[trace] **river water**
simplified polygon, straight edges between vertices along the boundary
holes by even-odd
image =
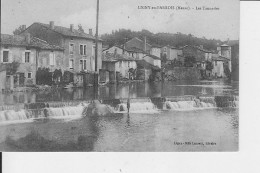
[[[47,95],[40,93],[19,93],[25,99],[9,99],[16,98],[16,93],[2,96],[4,105],[28,102],[53,102],[57,101],[61,102],[78,100],[82,100],[80,104],[63,107],[53,107],[47,108],[48,118],[41,116],[35,117],[27,115],[26,110],[14,111],[6,110],[0,112],[0,150],[5,151],[238,151],[238,131],[239,127],[238,104],[238,99],[231,106],[223,108],[217,108],[212,97],[218,95],[238,96],[238,84],[221,81],[196,81],[192,82],[181,81],[177,82],[155,83],[138,83],[104,86],[99,87],[99,98],[122,98],[158,97],[183,96],[188,95],[199,96],[203,96],[199,103],[193,101],[173,101],[169,100],[163,103],[163,107],[159,107],[148,99],[140,99],[135,102],[131,103],[130,113],[127,114],[125,102],[112,107],[108,106],[115,112],[112,115],[99,117],[82,117],[81,113],[88,104],[84,100],[92,99],[92,95],[91,88],[85,89],[64,90],[58,91],[51,98],[49,91],[45,91]],[[35,96],[30,98],[30,94]]]

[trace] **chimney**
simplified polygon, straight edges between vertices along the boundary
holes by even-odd
[[[92,30],[93,29],[89,29],[89,35],[93,36],[91,35],[93,35]]]
[[[30,44],[31,42],[31,38],[30,33],[25,33],[25,39],[27,44]]]
[[[146,35],[144,38],[144,50],[146,53]]]
[[[50,21],[50,26],[48,26],[52,29],[54,29],[54,21]]]
[[[26,25],[22,25],[22,31],[26,30]]]
[[[70,30],[72,33],[74,29],[74,25],[72,24],[70,24]]]

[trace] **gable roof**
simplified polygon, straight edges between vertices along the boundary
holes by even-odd
[[[55,45],[52,45],[43,40],[39,39],[40,38],[32,37],[31,35],[31,39],[29,45],[27,41],[26,42],[26,37],[23,35],[15,35],[1,34],[1,45],[18,46],[25,46],[37,48],[48,50],[64,50],[63,48]]]
[[[135,48],[139,49],[140,50],[144,51],[144,41],[136,37],[135,37],[131,39],[125,43],[126,47],[126,49],[130,50],[131,48],[132,50],[133,46],[128,46],[127,43],[132,42],[134,41],[135,43]],[[151,47],[153,46],[151,45],[146,42],[146,46],[149,46],[146,48]],[[140,45],[142,46],[139,46]],[[138,46],[140,47],[137,47]]]
[[[64,36],[71,37],[85,38],[88,39],[95,40],[95,37],[91,35],[84,32],[81,32],[75,29],[74,28],[72,32],[70,29],[71,28],[67,28],[62,26],[58,26],[54,25],[54,29],[50,28],[49,24],[39,23],[40,22],[36,22],[34,23],[26,29],[26,30],[22,31],[22,33],[28,29],[30,27],[33,25],[39,25],[50,30],[51,30]],[[98,39],[99,41],[103,41],[99,38]]]
[[[148,54],[147,54],[143,57],[147,57],[147,56],[152,58],[156,60],[162,60],[160,58],[154,55]]]

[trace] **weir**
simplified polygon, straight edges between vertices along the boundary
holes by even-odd
[[[130,98],[130,113],[157,113],[163,110],[190,111],[188,110],[202,109],[228,107],[238,107],[239,101],[238,96],[172,96],[172,97],[134,98]],[[81,116],[83,111],[92,101],[91,100],[87,101],[80,101],[60,102],[38,103],[29,103],[22,105],[5,105],[0,107],[0,122],[32,119],[39,118],[53,118],[62,117]],[[127,113],[127,98],[122,99],[112,99],[100,100],[101,103],[107,105],[116,113]]]

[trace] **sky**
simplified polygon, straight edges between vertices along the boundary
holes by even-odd
[[[228,39],[239,39],[239,23],[240,19],[239,0],[100,0],[99,34],[110,33],[121,28],[137,31],[144,29],[146,29],[154,33],[160,32],[175,33],[180,32],[186,34],[191,34],[198,37],[205,37],[209,39],[220,39],[224,41]],[[76,29],[78,24],[82,25],[87,33],[89,28],[91,28],[95,31],[96,17],[96,0],[2,0],[1,17],[1,32],[7,34],[12,34],[13,30],[21,25],[25,24],[28,28],[33,22],[49,23],[49,21],[54,21],[55,25],[68,27],[73,23]],[[175,6],[188,7],[193,8],[205,6],[208,7],[216,7],[220,10],[212,10],[208,11],[204,10],[144,10],[138,9],[138,6]]]

